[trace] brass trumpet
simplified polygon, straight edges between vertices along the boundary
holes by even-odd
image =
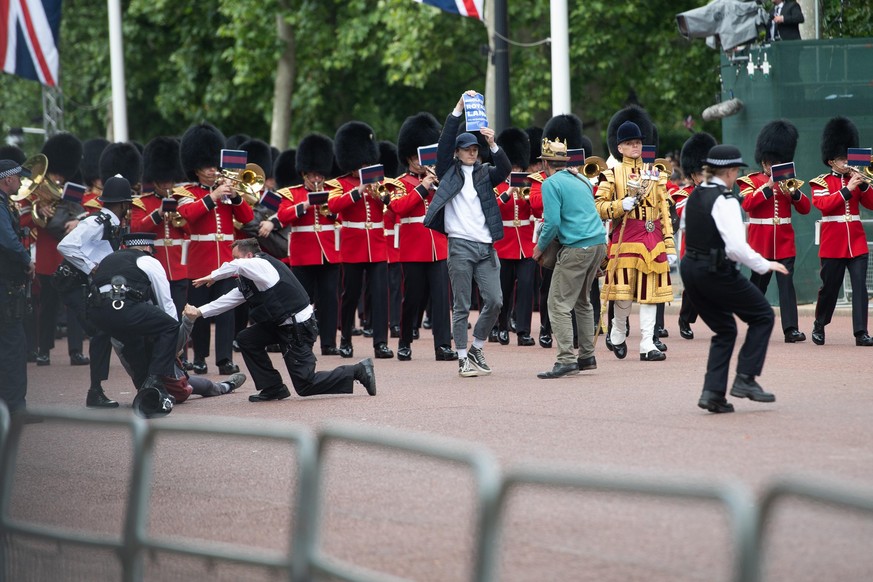
[[[248,163],[243,171],[237,171],[222,169],[220,171],[219,179],[228,181],[233,184],[234,188],[251,207],[258,203],[259,199],[258,193],[263,189],[265,181],[265,174],[263,169],[259,165],[252,163]]]
[[[803,186],[805,182],[801,180],[795,178],[791,178],[778,183],[781,190],[788,195],[792,195]]]
[[[30,178],[22,178],[20,187],[18,192],[10,197],[10,201],[19,202],[30,198],[32,207],[32,217],[35,224],[40,227],[45,227],[51,215],[44,214],[44,207],[55,208],[62,199],[62,189],[47,176],[48,166],[48,158],[43,154],[38,154],[24,161],[22,167],[29,169],[32,175]]]
[[[369,189],[372,197],[381,202],[384,196],[390,196],[392,200],[402,196],[405,192],[405,187],[402,182],[395,179],[386,177],[382,182],[374,185]]]
[[[847,165],[843,167],[846,169],[851,173],[854,173],[859,175],[863,181],[869,185],[873,185],[873,162],[871,165],[866,166],[862,171],[856,167]]]
[[[581,170],[583,175],[590,180],[595,178],[606,170],[607,168],[606,162],[598,156],[588,156],[585,160]]]

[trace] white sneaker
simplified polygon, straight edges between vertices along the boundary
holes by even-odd
[[[480,375],[480,371],[471,363],[469,358],[459,358],[459,377],[475,377]]]
[[[473,367],[474,367],[483,375],[490,375],[492,370],[485,361],[484,357],[483,350],[475,347],[471,347],[468,352],[468,359]]]

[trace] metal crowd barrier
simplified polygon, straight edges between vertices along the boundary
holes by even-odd
[[[517,466],[502,473],[494,455],[483,447],[469,443],[375,427],[330,423],[313,434],[305,427],[283,423],[246,423],[233,419],[171,418],[148,422],[134,416],[90,411],[36,409],[12,418],[0,402],[0,582],[7,580],[6,541],[20,535],[62,545],[84,546],[112,551],[122,565],[122,582],[142,581],[145,554],[156,551],[242,565],[268,568],[290,582],[306,582],[322,575],[351,582],[372,582],[399,579],[331,557],[322,551],[320,544],[326,450],[331,443],[344,442],[403,452],[457,464],[469,468],[476,485],[476,524],[472,582],[497,582],[502,521],[508,496],[515,487],[530,485],[666,498],[713,502],[724,507],[729,517],[734,558],[732,579],[738,582],[759,582],[761,575],[761,554],[768,520],[777,502],[784,497],[794,497],[873,513],[873,496],[844,486],[821,483],[808,478],[788,477],[774,479],[757,500],[746,486],[733,482],[705,482],[626,475],[614,476],[536,466]],[[168,433],[268,439],[292,444],[296,453],[297,490],[292,499],[291,543],[287,552],[252,552],[229,545],[206,544],[174,538],[160,538],[147,534],[147,524],[151,496],[153,456],[156,436]],[[134,453],[122,535],[115,537],[22,522],[10,517],[10,501],[21,434],[27,416],[55,421],[129,428],[132,438]]]

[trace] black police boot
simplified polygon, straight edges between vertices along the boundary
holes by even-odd
[[[353,358],[353,347],[350,339],[345,338],[341,338],[340,345],[338,349],[339,355],[343,358]]]
[[[118,402],[109,399],[105,394],[101,386],[91,387],[87,393],[86,406],[90,408],[116,408],[119,406]]]
[[[771,393],[765,392],[759,384],[755,380],[753,375],[738,373],[730,391],[731,396],[739,398],[747,398],[754,401],[768,403],[775,401],[775,396]]]
[[[732,404],[728,402],[723,394],[710,391],[704,390],[698,402],[698,407],[713,413],[730,413],[734,412],[734,408]]]
[[[355,366],[354,379],[361,383],[365,388],[367,392],[371,396],[376,396],[376,380],[373,362],[372,358],[367,358],[362,360]]]

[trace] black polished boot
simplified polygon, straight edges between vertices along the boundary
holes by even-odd
[[[730,395],[739,398],[747,398],[754,401],[768,403],[775,401],[775,396],[771,393],[765,392],[759,384],[755,380],[753,375],[738,373],[730,391]]]
[[[107,397],[101,386],[89,388],[86,400],[86,407],[93,408],[116,408],[119,406],[118,402],[112,400]]]
[[[340,345],[338,349],[339,355],[343,358],[353,358],[353,347],[350,339],[341,338]]]

